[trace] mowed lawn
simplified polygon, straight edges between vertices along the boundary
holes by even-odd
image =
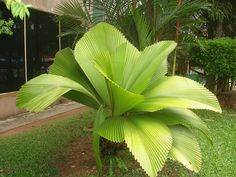
[[[90,111],[81,115],[64,119],[20,134],[5,138],[0,138],[0,177],[48,177],[59,176],[59,170],[52,164],[56,159],[60,158],[60,151],[74,139],[89,134],[83,131],[83,128],[91,125],[94,117],[94,112]],[[163,177],[178,176],[187,177],[191,176],[212,177],[236,177],[236,112],[230,111],[224,111],[223,114],[219,114],[208,111],[197,111],[198,115],[206,122],[212,133],[213,145],[209,144],[209,142],[205,140],[204,136],[199,133],[198,139],[202,150],[203,161],[202,168],[198,175],[187,170],[176,162],[168,162],[163,171],[158,175]],[[135,169],[129,169],[129,172],[126,171],[122,176],[130,177],[134,176],[136,177],[144,175],[140,168]]]

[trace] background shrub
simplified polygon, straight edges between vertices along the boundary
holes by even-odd
[[[228,38],[218,38],[214,39],[202,39],[199,44],[193,44],[190,50],[191,62],[192,67],[193,66],[197,66],[203,69],[207,77],[208,76],[214,76],[215,80],[215,84],[218,86],[218,90],[221,89],[220,91],[227,91],[227,86],[229,89],[228,82],[229,84],[229,79],[231,79],[231,83],[235,80],[236,76],[236,39]],[[219,85],[224,85],[225,88],[219,87]]]

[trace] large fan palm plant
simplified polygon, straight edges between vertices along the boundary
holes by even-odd
[[[176,43],[172,41],[163,41],[147,47],[142,51],[137,50],[117,29],[112,26],[105,23],[99,23],[88,31],[77,43],[74,50],[67,48],[58,52],[54,63],[50,69],[49,74],[44,74],[33,79],[23,85],[17,97],[17,105],[30,111],[41,111],[62,96],[81,103],[93,108],[97,109],[97,115],[94,122],[93,135],[93,148],[98,168],[101,170],[101,163],[99,146],[100,136],[116,143],[125,142],[130,151],[149,176],[155,177],[162,168],[165,162],[168,158],[178,161],[191,170],[198,172],[201,166],[201,155],[199,146],[191,130],[193,128],[198,129],[208,137],[208,128],[200,118],[188,109],[206,109],[221,112],[221,109],[215,96],[201,85],[189,79],[177,76],[167,77],[167,56],[174,50]]]

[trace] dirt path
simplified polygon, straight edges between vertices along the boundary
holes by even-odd
[[[26,131],[30,130],[30,129],[44,125],[50,122],[52,122],[56,120],[66,118],[70,116],[76,115],[76,114],[84,112],[89,110],[89,108],[85,106],[81,106],[81,107],[65,112],[52,116],[50,116],[44,119],[38,120],[35,121],[25,125],[20,126],[4,132],[2,133],[0,133],[0,138],[6,137],[12,135]]]

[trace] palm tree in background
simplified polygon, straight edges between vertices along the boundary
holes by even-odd
[[[208,34],[208,36],[207,37],[212,39],[213,38],[218,37],[229,36],[233,37],[233,35],[232,35],[235,30],[234,29],[236,25],[236,1],[234,0],[227,0],[223,1],[219,0],[208,0],[208,2],[212,4],[211,8],[206,11],[203,13],[203,17],[206,19],[206,23]]]
[[[175,39],[176,29],[176,20],[178,19],[181,25],[177,30],[180,31],[183,29],[185,30],[195,23],[196,24],[198,11],[208,8],[208,4],[204,1],[200,0],[184,0],[180,3],[176,2],[176,0],[92,0],[83,0],[82,2],[78,0],[70,0],[64,2],[57,7],[57,12],[60,16],[58,18],[61,22],[63,30],[61,34],[62,37],[70,35],[74,36],[74,44],[89,28],[102,21],[107,22],[115,26],[126,35],[127,38],[138,48],[142,50],[147,46],[162,40],[171,39]]]

